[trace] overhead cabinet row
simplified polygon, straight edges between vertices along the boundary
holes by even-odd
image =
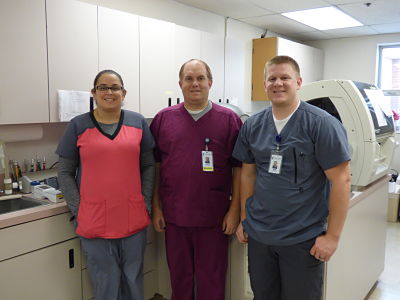
[[[2,1],[0,5],[0,22],[1,54],[0,61],[3,69],[0,75],[0,83],[2,91],[0,95],[0,124],[59,122],[57,90],[89,91],[93,86],[93,80],[98,71],[105,69],[113,69],[122,75],[127,92],[124,108],[140,112],[147,117],[153,117],[155,113],[168,105],[168,97],[174,105],[178,98],[182,99],[178,83],[178,74],[181,64],[191,58],[200,58],[209,63],[215,79],[210,98],[216,101],[224,97],[224,37],[176,25],[172,23],[161,21],[76,1],[66,0],[18,0],[14,1]]]

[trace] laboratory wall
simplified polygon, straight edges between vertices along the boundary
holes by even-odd
[[[377,52],[377,45],[382,44],[398,43],[400,40],[400,34],[386,34],[382,35],[376,35],[370,36],[335,39],[314,41],[307,43],[323,50],[324,52],[324,79],[346,79],[375,84],[376,76]]]
[[[369,83],[376,84],[377,68],[377,47],[381,44],[400,43],[400,34],[384,34],[361,37],[314,41],[307,43],[324,51],[324,70],[323,79],[346,79]],[[394,151],[391,167],[400,172],[400,147],[398,146]],[[397,142],[400,143],[400,134],[397,132],[396,137]]]
[[[19,135],[17,131],[12,142],[8,142],[6,143],[8,159],[18,161],[23,170],[29,169],[30,163],[32,158],[36,160],[37,159],[43,161],[43,157],[45,157],[46,163],[46,167],[49,168],[58,161],[58,157],[55,153],[59,140],[65,130],[67,123],[62,122],[58,123],[49,123],[37,124],[34,126],[41,126],[43,131],[42,135],[39,139],[25,140],[23,134]],[[5,125],[0,127],[0,131],[9,127]],[[18,125],[21,127],[29,128],[29,124],[25,125]]]

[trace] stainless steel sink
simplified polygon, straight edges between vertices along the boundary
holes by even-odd
[[[23,196],[19,198],[0,200],[0,214],[8,213],[21,210],[48,204],[50,203],[43,201],[28,197]]]

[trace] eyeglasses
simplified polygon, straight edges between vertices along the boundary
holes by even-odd
[[[108,92],[108,90],[111,90],[112,93],[116,93],[124,89],[124,87],[122,86],[113,86],[109,87],[104,85],[98,85],[100,86],[96,86],[96,90],[103,93]]]

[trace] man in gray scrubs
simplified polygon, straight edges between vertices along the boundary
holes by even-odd
[[[251,286],[254,293],[254,300],[320,300],[322,292],[324,263],[329,260],[336,250],[347,213],[351,181],[349,167],[350,157],[345,129],[338,120],[326,112],[299,99],[297,92],[302,83],[299,67],[296,61],[287,56],[276,56],[266,63],[264,87],[272,105],[248,119],[240,131],[233,155],[243,162],[240,191],[241,205],[241,223],[236,231],[239,241],[248,244],[249,269]]]

